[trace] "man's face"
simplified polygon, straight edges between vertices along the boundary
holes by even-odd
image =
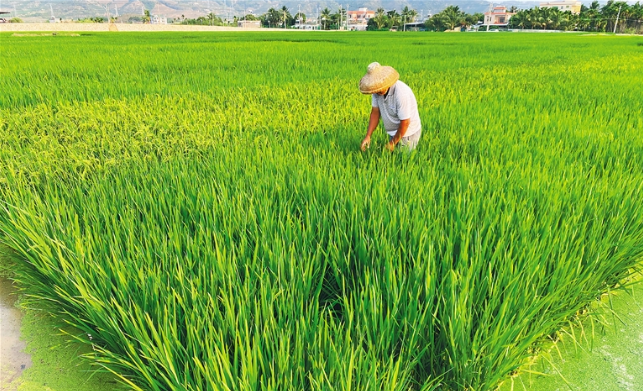
[[[386,93],[387,93],[389,89],[388,88],[384,90],[382,90],[377,92],[377,94],[381,96],[386,95]]]

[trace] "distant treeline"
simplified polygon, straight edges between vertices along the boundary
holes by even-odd
[[[565,30],[605,32],[615,31],[621,33],[643,33],[643,6],[640,1],[632,5],[622,1],[609,0],[602,8],[596,0],[588,7],[582,4],[580,14],[574,14],[570,11],[562,11],[556,7],[546,8],[535,7],[527,10],[521,10],[513,5],[507,11],[514,14],[508,22],[508,28],[521,29]],[[265,13],[259,16],[248,14],[240,18],[236,16],[229,20],[225,20],[213,13],[193,19],[182,17],[174,19],[174,23],[189,25],[199,25],[222,26],[232,24],[236,25],[239,20],[260,21],[263,27],[274,28],[285,28],[294,26],[298,20],[303,23],[307,20],[304,13],[292,15],[285,5],[281,9],[271,8]],[[481,24],[484,20],[484,13],[467,14],[457,6],[450,6],[424,21],[424,28],[430,31],[447,31]],[[395,28],[399,29],[405,24],[415,21],[419,15],[417,11],[406,6],[401,12],[394,10],[387,11],[383,8],[378,8],[375,12],[375,16],[368,21],[368,31],[389,30]],[[339,29],[347,19],[346,9],[340,8],[335,12],[326,7],[319,15],[319,28],[325,30]],[[146,10],[145,16],[129,18],[130,22],[150,23],[150,12]],[[105,19],[101,17],[80,19],[79,22],[103,23]]]
[[[621,1],[617,2],[610,0],[607,4],[601,7],[598,1],[594,1],[589,7],[582,5],[580,14],[573,14],[568,11],[564,12],[556,8],[541,8],[537,7],[527,10],[521,10],[509,20],[509,26],[513,28],[536,29],[565,30],[608,32],[613,32],[616,24],[616,32],[625,33],[642,33],[643,7],[640,2],[630,5]]]

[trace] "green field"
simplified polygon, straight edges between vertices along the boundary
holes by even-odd
[[[0,242],[17,261],[16,278],[22,282],[31,304],[62,314],[94,348],[89,357],[119,375],[135,390],[492,390],[537,352],[542,342],[597,297],[626,278],[640,263],[643,252],[643,173],[642,38],[571,34],[273,33],[117,33],[19,37],[0,33]],[[368,153],[358,151],[370,113],[370,97],[359,94],[357,83],[372,61],[395,67],[417,96],[424,134],[417,150],[409,154],[384,152],[385,133],[378,130]]]

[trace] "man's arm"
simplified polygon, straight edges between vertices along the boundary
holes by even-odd
[[[370,143],[371,136],[373,132],[377,127],[379,123],[380,117],[380,109],[377,107],[372,107],[369,122],[367,133],[361,144],[361,150],[364,151],[367,149]]]
[[[410,117],[409,119],[401,120],[398,129],[396,133],[391,140],[387,145],[387,149],[391,150],[391,152],[404,136],[406,133],[410,124]]]

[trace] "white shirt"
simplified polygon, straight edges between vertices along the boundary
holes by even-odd
[[[421,123],[418,111],[416,98],[409,86],[399,80],[392,86],[391,86],[386,97],[376,94],[372,94],[372,107],[379,108],[384,127],[386,131],[390,136],[394,136],[398,129],[401,120],[410,119],[410,123],[404,137],[410,136],[421,130]]]

